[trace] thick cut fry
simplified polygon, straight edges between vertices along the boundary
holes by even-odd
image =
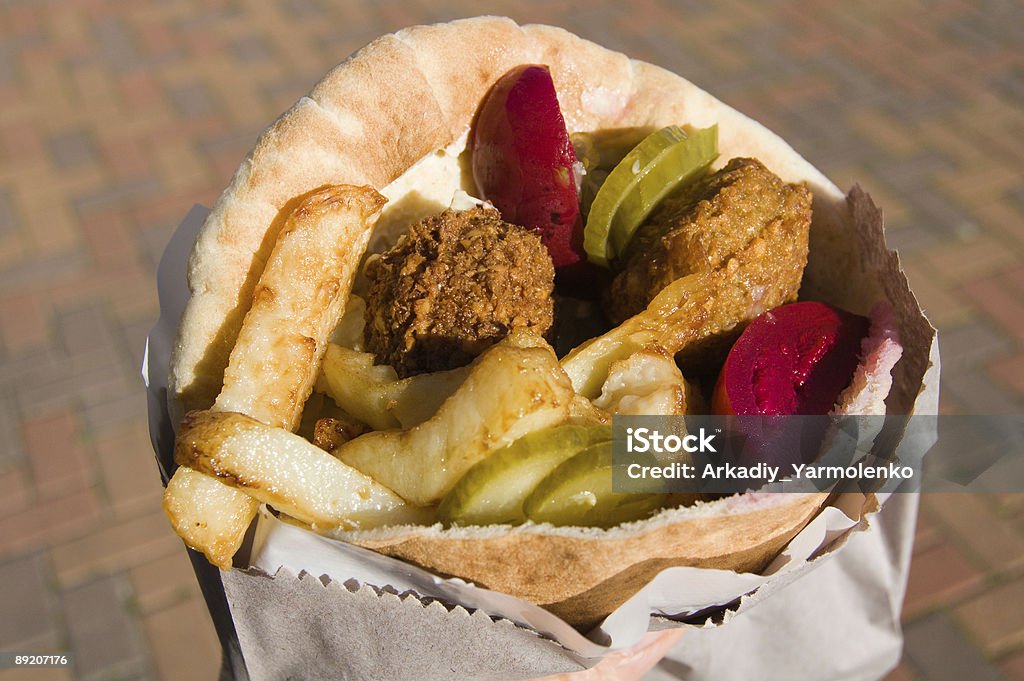
[[[612,364],[646,348],[657,348],[671,354],[689,351],[735,329],[763,312],[796,298],[808,252],[807,226],[775,222],[766,227],[761,234],[717,269],[685,276],[672,282],[659,293],[644,310],[603,335],[586,342],[569,353],[561,362],[577,392],[592,399],[598,396]]]
[[[212,476],[318,529],[356,529],[385,524],[398,525],[423,521],[425,516],[423,510],[410,507],[393,492],[299,436],[281,428],[273,428],[239,413],[206,411],[189,413],[175,444],[175,458],[179,464]]]
[[[429,420],[409,430],[370,433],[345,444],[336,451],[342,460],[384,484],[412,503],[425,505],[439,501],[471,466],[491,452],[507,445],[529,432],[566,421],[573,396],[572,389],[551,348],[540,339],[526,332],[518,332],[486,351],[471,366],[466,380]]]
[[[374,365],[374,355],[330,344],[324,356],[322,366],[322,379],[316,384],[349,414],[378,430],[409,428],[428,419],[465,379],[469,372],[468,367],[415,375],[400,379],[394,369],[387,365]]]
[[[256,288],[252,308],[247,313],[225,373],[224,386],[213,409],[242,412],[266,424],[293,430],[299,425],[302,406],[311,391],[330,332],[342,316],[356,270],[373,225],[385,199],[370,187],[326,186],[303,197],[288,216]],[[201,481],[184,469],[178,469],[164,493],[164,509],[179,536],[222,568],[230,567],[230,557],[239,548],[258,505],[249,497],[213,478]],[[232,521],[212,523],[203,517],[208,512]]]
[[[169,482],[164,497],[164,510],[171,521],[175,532],[191,546],[201,549],[211,563],[225,570],[230,569],[239,544],[259,506],[259,502],[242,491],[228,487],[215,478],[183,466],[178,469]]]
[[[326,349],[326,340],[342,316],[359,260],[365,248],[373,222],[371,218],[378,213],[385,199],[369,187],[330,186],[316,191],[299,204],[283,229],[254,293],[252,307],[246,317],[225,373],[223,389],[215,403],[216,410],[244,413],[268,425],[294,429],[318,373],[319,360]]]

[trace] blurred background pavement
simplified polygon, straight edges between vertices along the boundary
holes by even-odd
[[[1024,4],[998,1],[794,2],[644,0],[576,3],[427,0],[402,4],[331,0],[225,1],[0,0],[0,650],[74,651],[75,669],[0,672],[0,679],[215,679],[219,648],[183,549],[160,512],[160,484],[151,456],[139,369],[145,335],[157,315],[154,268],[174,227],[194,203],[211,205],[262,129],[341,59],[376,36],[406,26],[489,12],[555,25],[678,72],[779,133],[844,189],[859,181],[885,210],[890,243],[899,249],[913,287],[940,334],[943,357],[942,409],[950,413],[1024,412]],[[958,496],[924,499],[905,614],[907,641],[904,661],[888,681],[1024,680],[1024,495]]]

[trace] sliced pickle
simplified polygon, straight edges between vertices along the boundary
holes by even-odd
[[[594,443],[611,440],[611,426],[589,426],[564,425],[548,428],[525,435],[506,447],[496,451],[470,469],[447,495],[438,508],[437,519],[446,525],[462,525],[522,524],[527,519],[523,511],[523,502],[538,483],[560,464]]]
[[[625,156],[609,175],[593,199],[584,232],[584,248],[591,262],[605,266],[623,253],[637,228],[662,198],[677,186],[702,174],[717,156],[717,124],[707,128],[692,131],[689,135],[678,126],[668,126],[651,134]]]
[[[539,484],[523,503],[524,512],[529,519],[537,523],[545,522],[560,526],[584,526],[608,528],[626,522],[644,518],[665,504],[667,495],[644,493],[612,493],[612,442],[608,441],[590,446],[558,466]]]
[[[570,137],[578,160],[583,166],[585,172],[580,185],[580,194],[581,212],[585,220],[598,191],[614,167],[620,163],[624,157],[644,139],[655,131],[652,126],[619,128],[572,133]]]
[[[656,131],[652,126],[617,128],[572,133],[570,137],[578,160],[582,163],[588,172],[598,169],[612,170],[633,149],[646,138]]]

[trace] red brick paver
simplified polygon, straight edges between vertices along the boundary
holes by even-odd
[[[26,583],[21,607],[47,607],[32,634],[38,645],[69,647],[80,656],[73,670],[41,670],[32,676],[0,671],[0,680],[90,678],[213,679],[218,667],[216,642],[183,551],[163,521],[138,372],[144,335],[157,314],[154,275],[159,255],[177,222],[194,203],[211,205],[261,130],[339,60],[374,37],[405,25],[479,13],[511,13],[516,20],[552,23],[677,71],[776,130],[844,189],[856,180],[869,189],[886,211],[890,242],[899,248],[911,282],[943,339],[943,413],[1024,412],[1024,53],[1020,49],[1024,10],[1019,3],[900,3],[736,0],[720,3],[594,0],[581,7],[531,0],[517,2],[361,3],[322,0],[208,1],[9,0],[0,6],[0,443],[0,583]],[[959,677],[1024,679],[1024,495],[927,498],[921,517],[906,610],[908,655],[889,681]],[[4,619],[22,617],[13,600],[0,607]],[[107,650],[94,650],[105,635],[117,639]],[[26,564],[41,577],[26,578]]]

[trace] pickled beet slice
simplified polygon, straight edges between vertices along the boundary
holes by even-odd
[[[523,65],[509,71],[495,83],[478,112],[471,138],[473,176],[481,197],[492,202],[506,221],[538,230],[557,270],[575,265],[584,259],[582,248],[582,224],[580,219],[578,190],[572,173],[576,158],[558,102],[553,82],[548,67],[540,65]]]
[[[716,385],[713,406],[715,413],[745,415],[823,415],[832,410],[839,395],[850,383],[859,361],[861,341],[869,332],[869,319],[817,302],[800,302],[782,306],[761,315],[746,328],[729,353]]]

